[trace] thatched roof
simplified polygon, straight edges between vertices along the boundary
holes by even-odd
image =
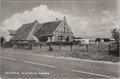
[[[38,37],[39,36],[44,36],[53,35],[53,33],[60,24],[62,21],[63,20],[59,21],[56,21],[48,22],[41,24],[40,24],[37,22],[36,21],[31,23],[25,24],[22,25],[17,31],[15,35],[11,40],[11,41],[14,40],[19,41],[20,40],[24,40],[22,41],[26,40],[24,41],[29,40],[35,40],[34,37],[34,36]],[[37,23],[36,25],[34,24]]]
[[[53,33],[60,24],[62,21],[52,21],[54,22],[49,22],[41,24],[43,26],[33,34],[36,36],[49,36],[53,35]]]
[[[15,35],[11,40],[26,40],[30,33],[35,23],[33,21],[32,23],[24,24],[18,29]]]

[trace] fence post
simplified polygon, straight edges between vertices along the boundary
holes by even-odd
[[[59,44],[59,51],[61,48],[61,42],[59,42],[58,46]]]
[[[71,42],[70,47],[70,51],[72,51],[73,44]]]
[[[110,44],[109,46],[109,54],[111,50],[110,48]]]
[[[14,42],[13,47],[15,50],[17,45],[15,43]]]
[[[14,42],[14,49],[17,49],[17,42]]]
[[[40,42],[40,50],[42,46],[42,45]]]
[[[120,43],[118,43],[118,53],[120,50],[120,44],[119,46]]]
[[[86,47],[88,53],[88,44],[86,44]]]
[[[31,50],[32,50],[33,46],[33,42],[31,40],[28,44],[28,49]]]
[[[99,53],[99,42],[97,45],[97,50]]]
[[[51,45],[52,45],[52,42],[48,42],[49,50],[49,51],[53,51],[53,49]]]

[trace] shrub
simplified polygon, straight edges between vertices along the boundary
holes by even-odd
[[[79,58],[79,53],[75,52],[68,55],[72,56],[71,57]]]
[[[0,45],[2,46],[0,47],[5,48],[11,48],[13,46],[11,42],[6,42]]]
[[[112,50],[108,53],[111,55],[117,56],[118,58],[119,54],[119,48],[117,48],[117,44],[112,44],[111,49]]]
[[[70,45],[74,43],[72,42],[50,42],[54,45],[61,45],[59,44],[66,45]]]
[[[36,37],[38,38],[40,42],[46,42],[48,39],[48,37],[44,36],[39,36],[41,37]]]
[[[112,45],[116,48],[109,53],[109,54],[116,55],[114,56],[119,56],[119,50],[120,38],[120,34],[118,30],[119,29],[114,29],[111,31],[112,35],[112,39],[113,37],[115,41],[116,42]]]

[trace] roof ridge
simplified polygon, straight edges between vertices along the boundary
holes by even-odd
[[[47,23],[56,22],[62,21],[63,20],[60,20],[56,21],[52,21],[41,23],[38,24],[43,24]]]
[[[52,34],[53,34],[53,33],[62,21],[63,20],[58,20],[60,21],[54,21],[43,23],[40,25],[42,26],[39,30],[35,32],[35,36],[42,36],[46,35],[50,34],[48,35]]]
[[[52,21],[41,23],[37,23],[40,24],[48,23],[61,21],[63,20],[59,20],[57,21]],[[23,25],[35,23],[36,22],[31,22],[29,23],[25,23],[21,25]]]
[[[34,22],[28,22],[30,23],[25,23],[21,25],[29,24],[36,23]]]

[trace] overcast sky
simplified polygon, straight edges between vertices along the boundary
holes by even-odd
[[[117,23],[116,24],[117,18],[117,5],[117,0],[33,0],[2,0],[1,3],[1,18],[0,27],[1,35],[3,35],[3,32],[6,37],[8,33],[7,30],[17,30],[21,25],[27,23],[35,21],[33,20],[37,20],[41,23],[55,20],[55,18],[63,19],[64,16],[66,16],[67,20],[68,23],[75,36],[82,37],[110,37],[110,30],[114,28]]]

